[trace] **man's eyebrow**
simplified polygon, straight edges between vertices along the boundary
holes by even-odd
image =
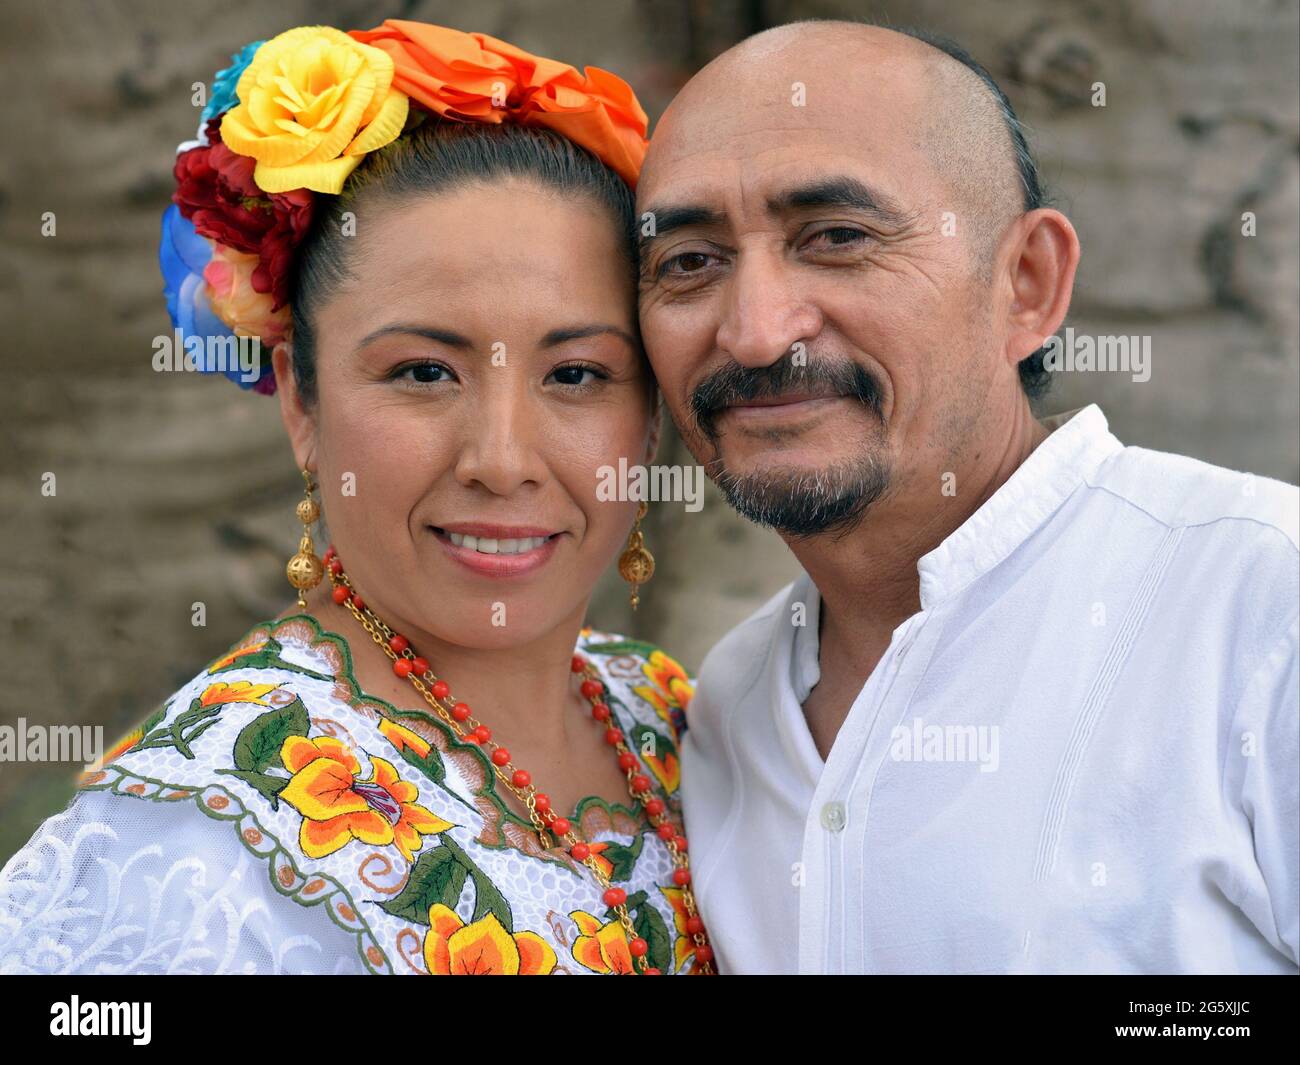
[[[908,214],[887,194],[872,188],[856,178],[845,176],[835,176],[792,187],[767,199],[767,207],[774,215],[802,208],[817,207],[840,207],[858,210],[871,214],[887,223],[900,224],[906,220]]]
[[[849,176],[835,176],[791,187],[767,199],[768,210],[775,214],[811,207],[841,207],[855,209],[873,215],[887,224],[900,225],[907,221],[908,213],[889,195]],[[652,207],[645,213],[653,217],[653,232],[640,236],[639,249],[643,253],[655,239],[675,230],[691,226],[723,225],[726,220],[724,212],[701,205],[685,204]]]
[[[674,230],[690,226],[720,225],[726,220],[722,211],[700,205],[683,204],[652,207],[643,213],[642,217],[649,215],[653,221],[653,231],[647,235],[643,231],[639,241],[639,247],[643,252],[655,238],[661,237]]]
[[[615,325],[595,323],[590,325],[558,328],[550,331],[542,338],[540,346],[546,348],[577,339],[603,335],[613,335],[622,339],[633,349],[638,347],[636,340],[625,330]]]
[[[402,335],[417,336],[436,341],[455,348],[469,349],[472,344],[467,337],[450,330],[425,326],[396,323],[384,326],[371,332],[358,343],[357,348],[362,348],[376,340],[388,335]]]

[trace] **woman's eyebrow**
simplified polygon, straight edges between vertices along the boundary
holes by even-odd
[[[357,346],[358,350],[380,338],[390,335],[400,335],[415,336],[435,341],[454,348],[468,351],[473,349],[474,345],[470,338],[451,330],[428,326],[399,323],[393,323],[374,330],[361,340]],[[540,346],[544,348],[552,347],[569,341],[607,334],[617,336],[634,349],[637,345],[635,338],[627,331],[613,324],[594,323],[589,325],[562,327],[550,330],[541,338]]]
[[[637,345],[635,340],[626,330],[611,324],[592,324],[583,326],[566,327],[554,329],[545,334],[539,345],[544,348],[552,347],[572,340],[608,334],[618,336],[634,349]]]
[[[374,330],[361,340],[356,348],[360,349],[378,339],[388,335],[405,335],[416,336],[436,341],[454,348],[468,349],[472,346],[469,338],[450,330],[428,326],[394,323]]]

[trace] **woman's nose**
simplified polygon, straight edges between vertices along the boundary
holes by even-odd
[[[537,444],[540,432],[539,418],[526,397],[504,392],[489,397],[464,420],[463,437],[456,465],[456,477],[465,486],[480,484],[495,495],[508,495],[529,483],[540,483],[544,480],[546,467]]]

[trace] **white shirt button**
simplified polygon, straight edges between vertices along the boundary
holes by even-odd
[[[846,826],[847,816],[844,804],[838,801],[833,801],[825,804],[822,808],[820,818],[822,826],[827,830],[833,832],[839,832]]]

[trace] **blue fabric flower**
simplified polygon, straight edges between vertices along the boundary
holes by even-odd
[[[256,41],[247,45],[232,57],[231,65],[220,71],[214,76],[211,94],[202,114],[203,123],[234,107],[238,102],[235,90],[240,76],[252,60],[255,53],[265,41]]]
[[[218,365],[218,350],[233,351],[228,345],[215,346],[208,343],[209,338],[234,338],[235,334],[212,310],[207,300],[203,272],[212,258],[212,249],[207,240],[197,233],[191,221],[185,218],[173,203],[163,214],[159,252],[159,261],[164,283],[165,302],[174,329],[179,329],[183,346],[196,337],[203,343],[203,351],[195,359],[202,372],[221,373],[245,389],[253,388],[258,379],[246,380],[238,365],[223,370]],[[258,377],[266,368],[258,367]],[[175,352],[176,358],[180,359],[183,352]]]

